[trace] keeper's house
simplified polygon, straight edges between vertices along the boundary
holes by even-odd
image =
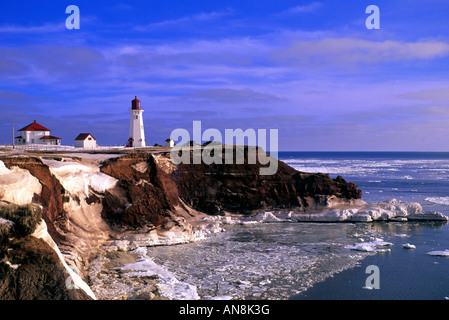
[[[19,130],[19,136],[15,137],[15,145],[29,145],[33,144],[46,145],[61,145],[61,138],[50,135],[50,129],[38,124],[35,119],[34,122]]]
[[[93,135],[89,133],[80,133],[75,140],[74,145],[77,148],[92,148],[92,149],[97,147],[97,142]]]

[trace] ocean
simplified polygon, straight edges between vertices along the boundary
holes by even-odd
[[[226,232],[210,235],[207,239],[193,243],[164,247],[150,247],[146,249],[146,254],[154,264],[166,271],[171,276],[162,278],[162,284],[168,295],[174,299],[193,296],[202,299],[245,299],[249,300],[270,299],[280,300],[297,299],[325,300],[330,299],[366,300],[389,299],[425,299],[440,300],[449,298],[449,258],[427,254],[432,251],[449,249],[449,236],[448,225],[443,222],[374,222],[370,223],[270,223],[246,225],[229,225]],[[356,183],[363,192],[363,200],[370,203],[395,199],[410,202],[419,202],[425,210],[434,210],[449,215],[449,153],[381,152],[280,152],[278,158],[299,171],[328,173],[333,179],[340,174],[345,180]],[[348,245],[376,239],[391,242],[390,253],[379,253],[361,252],[348,249]],[[377,286],[373,288],[366,285],[370,275],[369,266],[377,267],[376,280]],[[405,242],[414,245],[416,249],[404,249]]]

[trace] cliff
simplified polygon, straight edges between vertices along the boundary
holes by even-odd
[[[222,230],[218,218],[223,215],[242,214],[249,216],[268,210],[291,210],[295,212],[313,212],[319,209],[361,204],[361,192],[355,184],[347,182],[342,178],[331,179],[327,174],[312,174],[299,172],[279,161],[276,174],[267,176],[259,175],[260,163],[252,164],[173,164],[168,153],[139,152],[126,154],[85,154],[0,156],[0,205],[5,206],[12,204],[39,206],[40,215],[46,228],[36,221],[31,229],[40,226],[42,230],[37,233],[30,230],[22,234],[10,233],[10,225],[21,225],[10,221],[11,216],[3,216],[0,231],[8,235],[3,242],[4,252],[11,252],[0,257],[0,299],[75,299],[96,298],[85,283],[92,284],[88,271],[92,260],[111,250],[124,249],[141,245],[164,244],[192,241],[208,233]],[[76,291],[66,285],[68,277],[79,277]],[[32,287],[26,294],[22,285],[26,283]],[[44,282],[51,278],[50,287]]]
[[[165,224],[170,213],[178,206],[187,206],[201,212],[212,215],[230,213],[251,214],[264,210],[272,210],[287,209],[301,212],[332,207],[341,204],[349,206],[360,202],[362,193],[354,183],[347,182],[341,177],[332,180],[327,174],[302,173],[279,161],[276,174],[263,176],[259,174],[261,164],[192,164],[173,165],[167,155],[154,155],[146,153],[136,153],[105,161],[101,167],[101,171],[119,180],[115,190],[109,190],[105,192],[103,217],[113,222],[132,227],[141,227],[149,223],[156,226]],[[126,202],[122,194],[126,194]]]

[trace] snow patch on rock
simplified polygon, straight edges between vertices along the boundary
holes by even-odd
[[[51,173],[55,175],[66,190],[75,195],[85,194],[86,198],[89,194],[89,186],[96,192],[103,193],[108,189],[112,188],[117,184],[117,179],[100,172],[99,167],[85,165],[77,162],[49,160],[43,160],[43,162],[49,166]]]
[[[40,195],[42,190],[42,186],[37,178],[35,177],[27,170],[14,166],[10,170],[5,166],[4,162],[0,161],[0,200],[1,200],[20,205],[31,204],[35,193],[36,194]]]

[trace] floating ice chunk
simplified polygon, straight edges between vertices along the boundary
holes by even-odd
[[[416,246],[409,243],[406,243],[402,245],[404,249],[416,249]]]
[[[449,250],[447,249],[446,249],[442,251],[433,251],[426,253],[429,255],[436,256],[440,256],[449,257]]]
[[[348,245],[343,248],[359,251],[368,252],[369,252],[387,253],[392,251],[389,249],[379,249],[379,247],[384,247],[393,245],[392,244],[392,243],[384,241],[384,240],[377,238],[373,241],[369,242],[358,243],[353,245]]]

